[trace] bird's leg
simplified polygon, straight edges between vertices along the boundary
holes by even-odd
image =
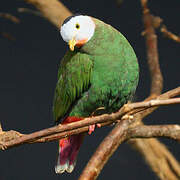
[[[99,123],[95,124],[91,125],[90,124],[88,134],[90,135],[93,131],[94,133],[95,127],[96,125],[99,129],[101,126],[101,124]]]
[[[89,135],[93,133],[91,132],[94,132],[96,125],[99,129],[101,126],[101,124],[99,123],[95,124],[91,125],[90,124],[88,133]],[[91,115],[91,117],[94,117],[95,113],[96,113],[100,110],[104,110],[106,108],[102,107],[100,107],[96,109]]]
[[[94,133],[95,128],[95,124],[91,125],[90,124],[88,133],[90,136],[93,131]]]

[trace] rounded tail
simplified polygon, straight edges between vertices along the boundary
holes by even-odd
[[[73,135],[69,137],[59,140],[59,153],[57,161],[57,165],[55,167],[55,172],[59,174],[60,173],[66,172],[70,173],[72,172],[74,168],[76,163],[76,159],[81,145],[83,140],[84,134],[79,134],[77,135]]]

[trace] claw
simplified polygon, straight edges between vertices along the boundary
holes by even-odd
[[[88,134],[90,135],[93,131],[94,133],[95,128],[95,124],[91,125],[90,124]]]
[[[100,128],[101,128],[101,124],[99,123],[97,123],[97,127]]]
[[[94,132],[96,125],[99,129],[101,126],[100,122],[99,124],[98,122],[95,126],[95,124],[89,126],[89,130],[88,133],[89,135],[93,133],[91,132]]]

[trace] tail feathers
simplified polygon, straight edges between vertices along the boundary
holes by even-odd
[[[66,164],[60,165],[59,161],[58,161],[56,166],[55,167],[55,171],[57,174],[61,174],[65,172],[65,171],[69,173],[71,173],[74,169],[76,162],[76,161],[72,164],[70,165],[68,160],[64,163]],[[59,157],[58,158],[59,160]]]
[[[66,172],[71,173],[73,170],[76,164],[76,160],[80,147],[81,146],[84,135],[85,134],[77,134],[79,135],[74,135],[67,138],[61,139],[59,142],[59,153],[56,167],[55,168],[55,172],[58,173],[62,173],[66,171]]]

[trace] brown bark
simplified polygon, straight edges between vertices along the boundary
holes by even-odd
[[[98,176],[105,164],[118,147],[118,146],[126,140],[127,140],[128,130],[129,126],[133,121],[133,119],[126,119],[128,120],[124,120],[117,124],[115,128],[109,133],[99,146],[96,151],[91,158],[79,178],[79,180],[95,180]]]
[[[158,100],[152,100],[144,102],[133,103],[124,105],[117,113],[113,113],[109,115],[107,114],[90,118],[87,118],[82,121],[78,121],[78,122],[61,125],[61,124],[57,126],[42,130],[26,135],[12,130],[7,132],[3,131],[1,132],[3,132],[0,136],[0,140],[1,144],[0,148],[4,150],[4,148],[8,148],[27,143],[46,142],[52,141],[55,140],[75,134],[79,134],[79,133],[88,131],[88,129],[89,125],[96,124],[101,124],[101,126],[108,125],[109,125],[118,120],[124,118],[122,117],[126,117],[125,115],[131,111],[133,111],[140,108],[141,111],[143,111],[142,107],[143,108],[151,108],[154,106],[164,105],[171,104],[180,104],[180,98],[171,98],[173,99],[162,100],[156,99]],[[180,87],[173,90],[170,92],[174,91],[175,95],[176,95],[178,90],[180,95]],[[162,94],[161,97],[163,96]]]
[[[25,0],[26,2],[31,4],[35,6],[42,14],[48,20],[54,25],[58,28],[60,27],[64,20],[65,19],[69,16],[73,15],[72,14],[60,1],[56,0]]]

